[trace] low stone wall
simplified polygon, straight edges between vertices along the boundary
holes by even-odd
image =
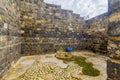
[[[107,63],[107,69],[108,79],[106,80],[120,80],[120,63],[117,62],[120,62],[120,61],[116,61],[108,60]]]

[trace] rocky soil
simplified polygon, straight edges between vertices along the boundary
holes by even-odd
[[[107,79],[106,68],[106,59],[107,59],[106,57],[94,54],[92,52],[88,51],[79,51],[77,52],[76,52],[71,53],[78,56],[80,55],[87,58],[86,62],[92,62],[94,66],[94,68],[98,69],[100,71],[100,75],[95,77],[92,76],[82,75],[82,67],[72,62],[66,63],[65,63],[61,60],[56,59],[54,56],[54,54],[41,55],[35,56],[31,56],[23,57],[15,64],[13,66],[3,78],[2,80],[105,80]]]

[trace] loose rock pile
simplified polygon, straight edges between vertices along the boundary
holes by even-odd
[[[63,69],[55,63],[49,62],[50,63],[45,62],[47,63],[38,62],[35,62],[27,71],[16,79],[14,80],[81,80],[79,76],[78,75],[82,74],[82,68],[76,64],[70,64],[67,68]]]

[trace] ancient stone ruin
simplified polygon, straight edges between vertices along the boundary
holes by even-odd
[[[107,62],[107,76],[108,74],[107,80],[120,80],[120,23],[120,9],[119,4],[120,6],[120,1],[118,0],[115,1],[111,0],[107,1],[109,2],[108,8],[108,12],[105,13],[88,20],[86,20],[78,14],[74,13],[72,12],[74,11],[62,9],[60,5],[50,4],[46,3],[42,0],[0,0],[0,78],[2,78],[11,67],[12,63],[18,62],[17,61],[21,58],[19,57],[26,56],[37,55],[49,53],[54,53],[61,49],[63,50],[67,47],[69,46],[73,47],[74,51],[85,50],[89,50],[97,54],[101,55],[106,56],[108,57]]]

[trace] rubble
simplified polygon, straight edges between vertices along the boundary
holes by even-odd
[[[69,80],[67,79],[72,80],[78,80],[75,76],[73,77],[72,78],[71,74],[80,74],[81,72],[81,68],[77,65],[70,65],[65,69],[59,68],[61,67],[56,64],[57,63],[48,62],[50,63],[45,62],[47,63],[37,62],[36,62],[30,67],[31,68],[27,70],[26,73],[17,78],[16,80],[27,79],[31,80],[34,79],[35,79],[35,80],[40,78],[41,79],[50,80],[48,79],[55,80],[53,79],[57,80],[61,80],[64,79]],[[72,67],[72,71],[71,69]],[[80,79],[79,77],[79,80],[80,80]]]

